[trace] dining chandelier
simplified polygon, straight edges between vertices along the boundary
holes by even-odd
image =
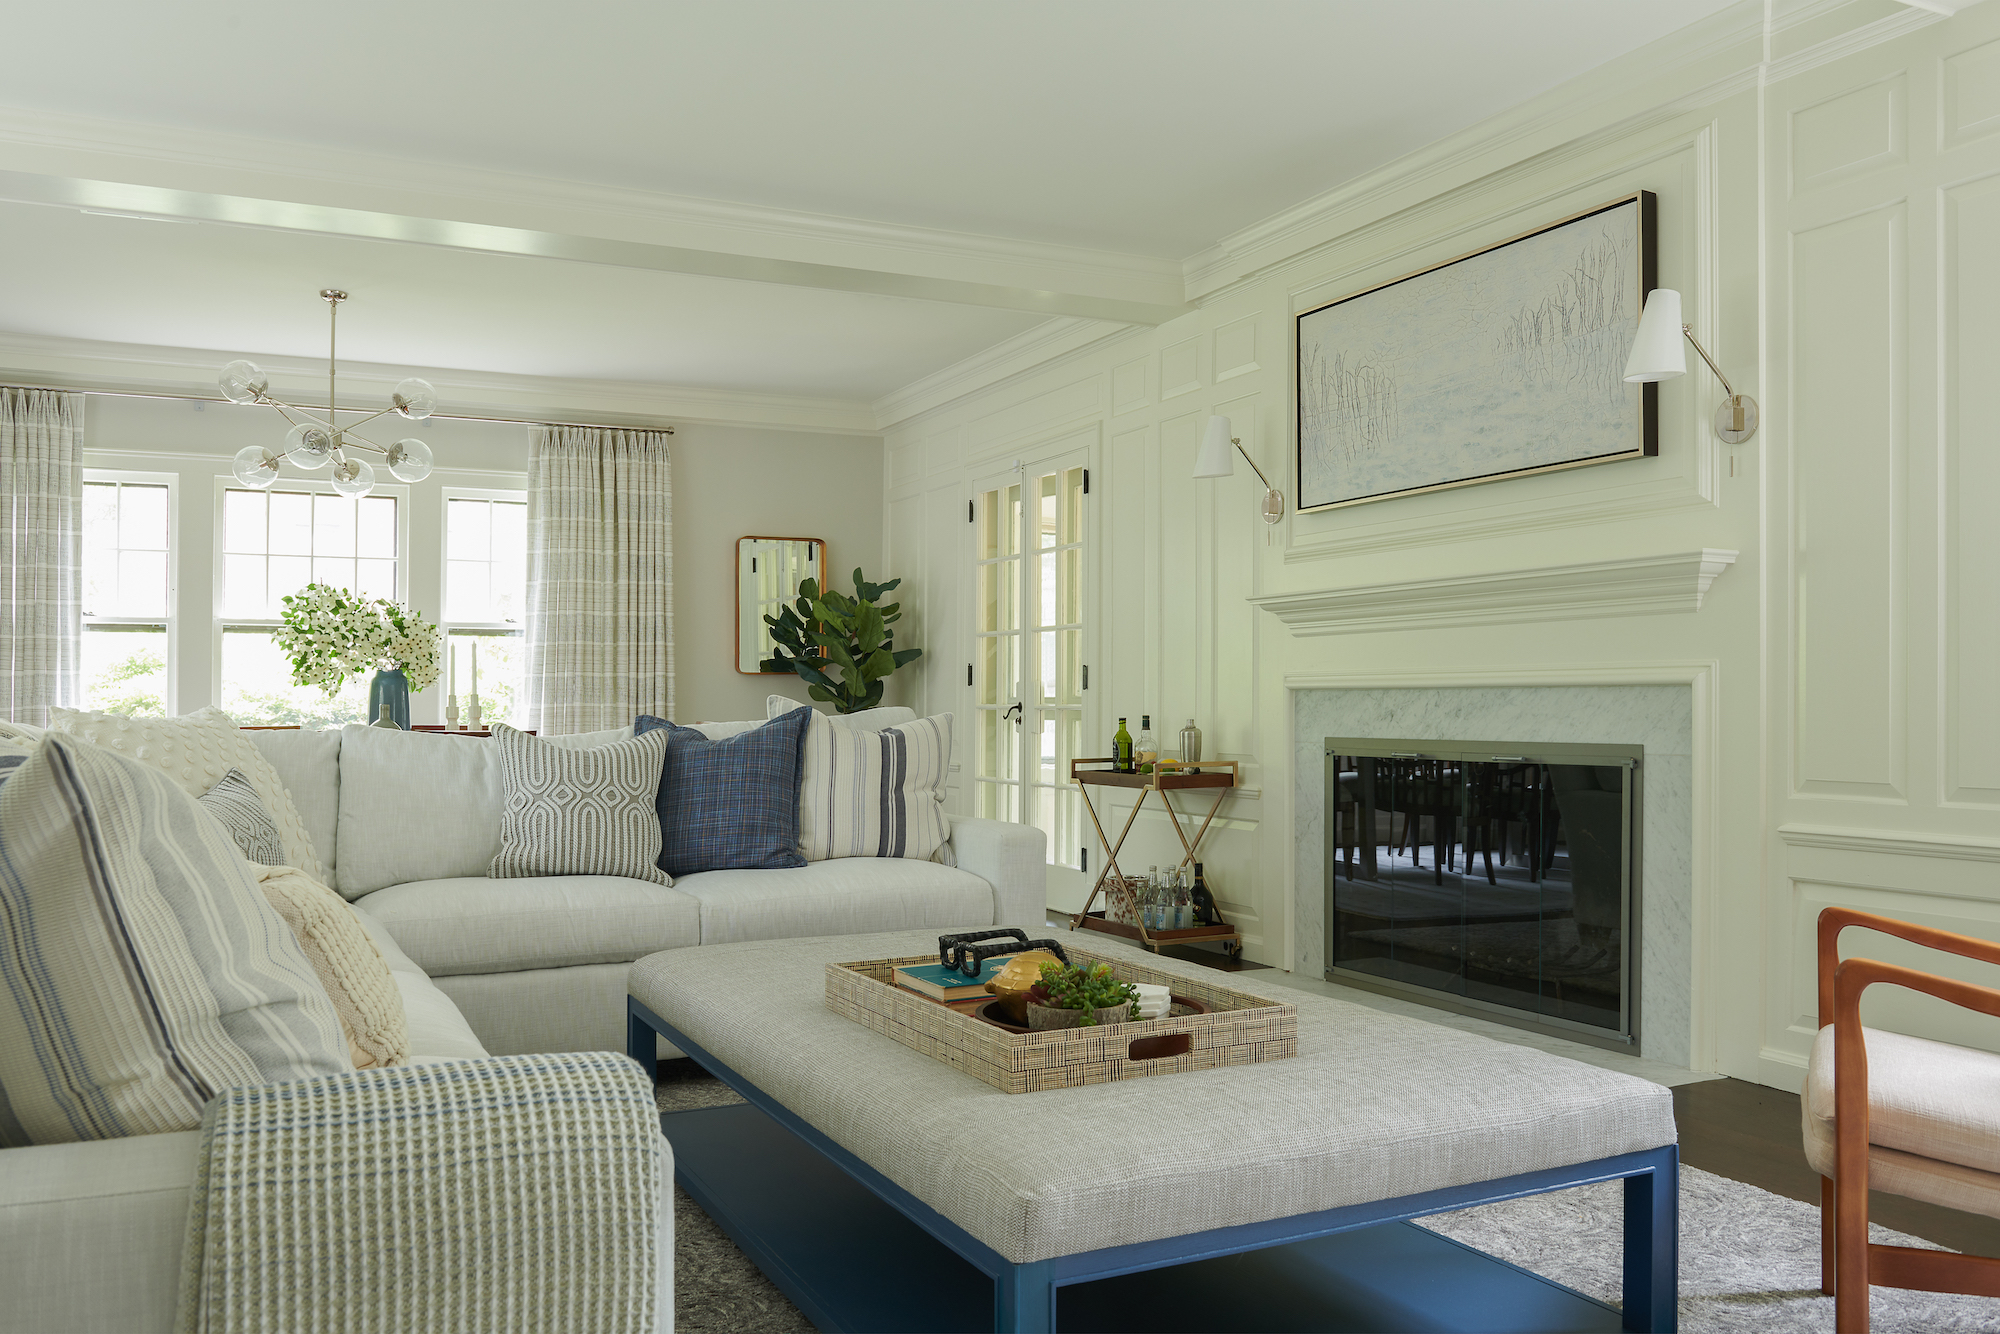
[[[292,424],[281,452],[253,444],[235,454],[232,473],[243,484],[263,491],[277,482],[284,460],[311,472],[331,466],[333,490],[350,497],[366,496],[377,482],[374,465],[348,451],[366,450],[382,456],[390,474],[403,482],[419,482],[432,471],[433,454],[426,442],[410,436],[385,448],[356,434],[355,428],[392,413],[412,421],[430,417],[438,406],[434,386],[415,376],[398,382],[391,394],[391,405],[344,427],[337,423],[335,400],[335,338],[338,306],[349,294],[331,287],[318,293],[329,305],[328,403],[324,420],[273,397],[268,391],[268,377],[249,360],[233,360],[224,367],[217,381],[224,396],[232,402],[273,406]]]

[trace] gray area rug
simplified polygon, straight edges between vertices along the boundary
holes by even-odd
[[[1833,1299],[1819,1293],[1819,1218],[1817,1208],[1693,1168],[1682,1168],[1680,1329],[1686,1334],[1787,1334],[1833,1330]],[[1620,1298],[1622,1185],[1608,1183],[1435,1216],[1421,1225],[1615,1306]],[[810,1334],[814,1327],[695,1204],[676,1188],[676,1328],[679,1334]],[[2000,1330],[2000,1300],[1878,1288],[1872,1292],[1872,1326],[1876,1334],[1963,1334]],[[686,1061],[673,1061],[658,1089],[661,1110],[678,1111],[740,1102],[733,1092]],[[1877,1226],[1871,1231],[1877,1243],[1939,1247]]]

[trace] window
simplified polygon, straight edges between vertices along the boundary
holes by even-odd
[[[352,499],[327,491],[223,489],[221,499],[221,574],[218,590],[220,703],[239,722],[323,727],[366,721],[368,677],[351,678],[330,698],[317,688],[293,685],[289,663],[270,636],[283,611],[283,598],[316,581],[365,595],[397,599],[401,597],[402,500],[380,488],[367,497]]]
[[[447,672],[450,677],[449,693],[458,696],[461,710],[468,708],[476,671],[483,724],[520,722],[519,695],[524,665],[522,636],[525,623],[526,570],[525,495],[519,491],[446,491],[444,531],[444,625],[447,635]]]
[[[133,715],[168,714],[174,595],[172,572],[172,485],[144,475],[88,471],[83,490],[84,575],[82,665],[83,703],[86,708]]]
[[[1050,864],[1076,867],[1082,843],[1081,808],[1069,775],[1069,760],[1083,755],[1083,613],[1084,471],[1080,458],[1045,462],[978,494],[976,534],[975,815],[1036,825],[1047,833]]]

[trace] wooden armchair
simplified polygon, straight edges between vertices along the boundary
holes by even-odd
[[[2000,945],[1849,909],[1826,908],[1818,918],[1818,1034],[1801,1103],[1806,1156],[1822,1179],[1823,1291],[1836,1295],[1836,1329],[1843,1334],[1864,1334],[1869,1327],[1869,1285],[2000,1297],[2000,1259],[1868,1242],[1868,1192],[1872,1188],[2000,1218],[2000,1055],[1860,1026],[1861,993],[1876,982],[1902,986],[1981,1013],[2000,1017],[2000,991],[1866,958],[1839,959],[1836,946],[1842,928],[1860,926],[1959,956],[2000,964]]]

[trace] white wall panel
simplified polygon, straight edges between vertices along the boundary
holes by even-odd
[[[1792,239],[1790,328],[1793,364],[1790,410],[1796,439],[1794,541],[1797,655],[1795,767],[1799,792],[1847,798],[1902,801],[1907,772],[1902,525],[1906,367],[1907,210],[1901,203],[1798,233]]]
[[[1944,248],[1940,260],[1948,354],[1944,420],[1945,529],[1943,544],[1946,566],[1942,603],[1946,676],[1940,731],[1943,744],[1946,800],[2000,806],[2000,522],[2000,400],[1993,392],[1994,367],[2000,366],[2000,201],[2000,178],[1991,178],[1947,189],[1944,202]]]

